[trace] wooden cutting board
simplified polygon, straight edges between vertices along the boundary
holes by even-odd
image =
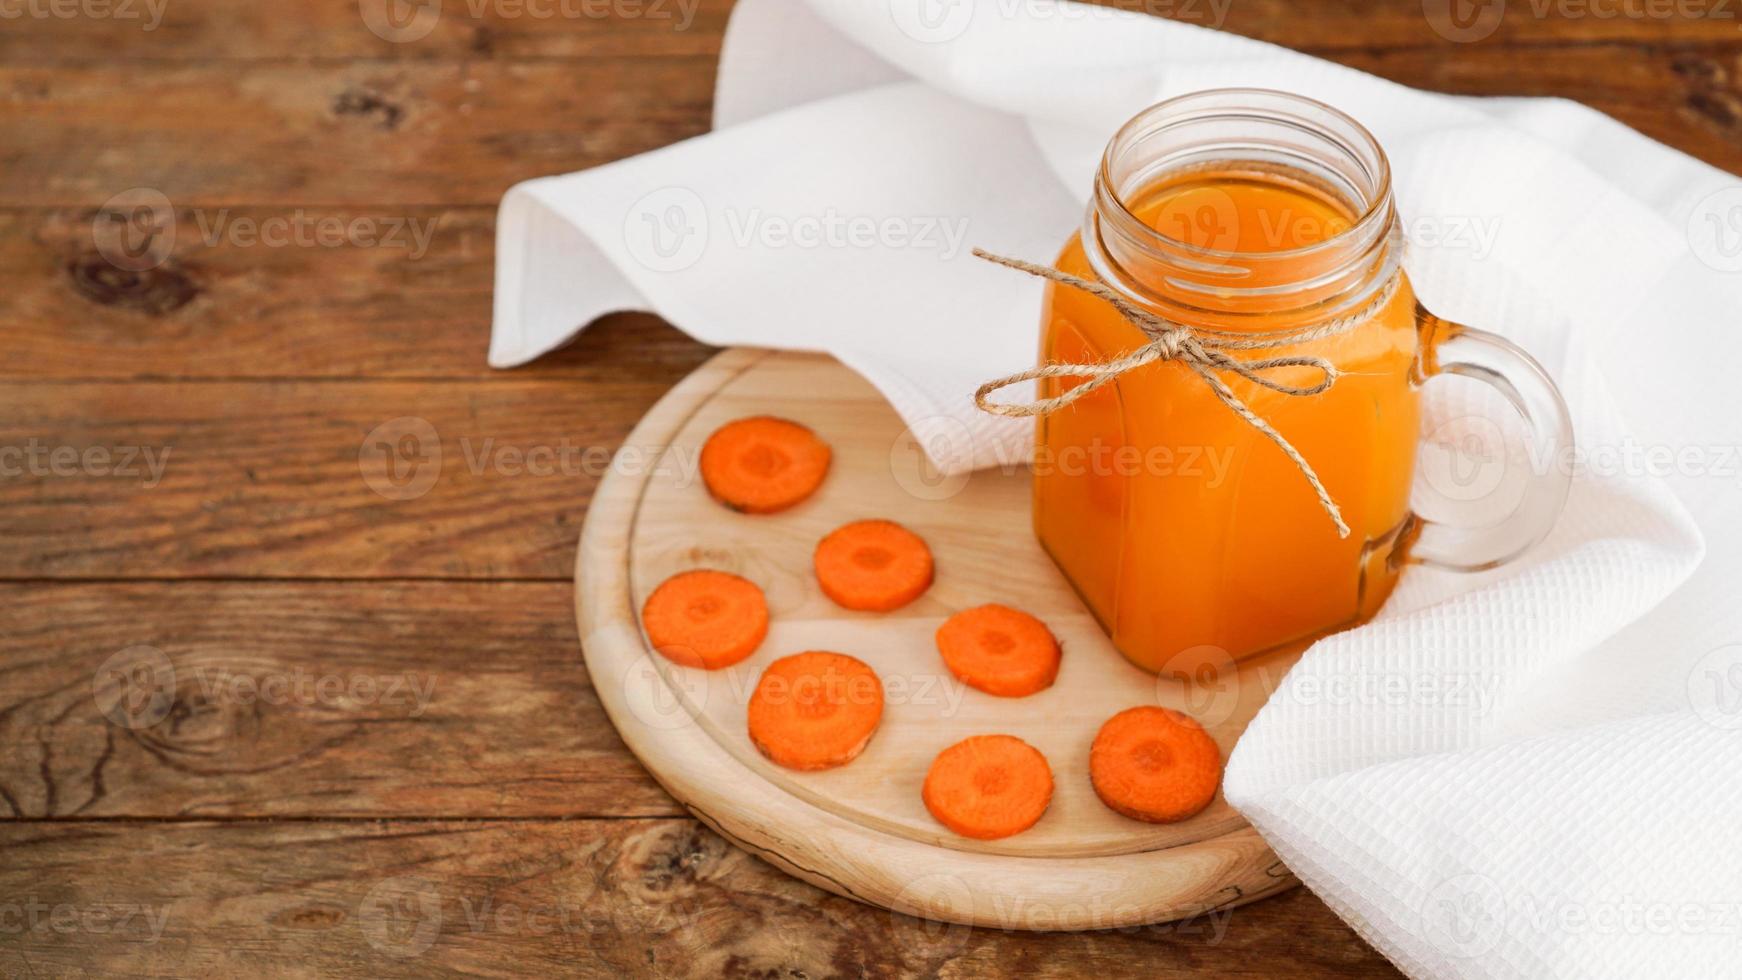
[[[931,920],[1015,929],[1089,929],[1166,921],[1251,901],[1297,883],[1253,829],[1220,798],[1189,822],[1154,826],[1124,818],[1099,803],[1086,776],[1089,746],[1101,722],[1125,707],[1159,704],[1187,711],[1204,723],[1226,754],[1299,651],[1206,670],[1201,684],[1154,677],[1121,658],[1030,531],[1029,474],[1021,467],[940,479],[888,403],[862,378],[827,356],[736,349],[723,352],[681,383],[647,414],[626,442],[590,507],[577,559],[577,613],[585,659],[598,695],[625,741],[661,784],[711,828],[776,865],[829,891]],[[856,655],[879,672],[888,700],[881,728],[859,759],[839,769],[803,774],[772,765],[753,748],[744,731],[748,696],[765,665],[782,655],[811,648]],[[1015,734],[1044,752],[1055,772],[1056,794],[1043,820],[1026,833],[991,843],[960,838],[935,823],[921,803],[920,784],[935,753],[966,736],[985,733]],[[636,614],[648,593],[671,574],[697,567],[724,569],[755,581],[767,594],[773,624],[758,653],[733,668],[711,672],[676,665],[649,651]],[[696,470],[706,436],[729,420],[758,413],[788,417],[811,427],[835,449],[832,473],[811,500],[777,515],[742,516],[712,501]],[[1013,605],[1043,618],[1063,643],[1063,665],[1054,687],[1025,699],[1000,699],[964,687],[944,670],[931,637],[948,614],[992,600]],[[847,521],[873,517],[897,520],[927,539],[936,557],[937,580],[924,597],[891,615],[843,611],[822,595],[811,572],[811,550],[824,534]]]

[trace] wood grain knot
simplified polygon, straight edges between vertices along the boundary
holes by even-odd
[[[1687,86],[1686,104],[1701,116],[1726,128],[1732,129],[1742,124],[1742,98],[1732,85],[1730,74],[1722,64],[1696,53],[1684,53],[1676,56],[1673,62],[1674,70]]]
[[[341,926],[349,920],[349,912],[341,907],[316,905],[299,907],[276,912],[267,917],[268,924],[279,929],[299,931],[323,931]]]
[[[376,119],[383,130],[391,131],[397,129],[405,114],[404,108],[377,92],[361,88],[351,88],[341,93],[334,101],[333,111],[336,116],[357,116]]]
[[[633,890],[648,898],[690,891],[712,872],[732,850],[722,838],[696,824],[662,827],[625,847],[624,856],[628,863],[624,870],[635,877]]]
[[[134,310],[153,316],[164,316],[186,305],[199,295],[201,290],[184,272],[167,265],[136,272],[120,268],[95,251],[76,256],[67,267],[74,291],[95,304]]]

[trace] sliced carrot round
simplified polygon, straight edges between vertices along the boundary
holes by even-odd
[[[648,597],[642,609],[642,623],[655,650],[678,664],[718,670],[739,662],[755,651],[768,633],[769,615],[764,595],[755,584],[730,573],[711,570],[693,570],[677,574],[659,585]]]
[[[823,651],[810,651],[784,657],[767,666],[755,689],[748,706],[748,730],[751,741],[766,757],[780,765],[799,770],[825,769],[848,763],[864,749],[880,724],[884,703],[883,686],[874,671],[864,663],[848,655]]]
[[[865,520],[844,525],[821,540],[814,553],[814,569],[823,592],[836,603],[851,610],[884,612],[900,608],[924,593],[934,578],[933,558],[924,540],[902,526],[886,520]]]
[[[735,420],[717,430],[705,441],[700,458],[700,472],[710,493],[725,505],[745,513],[762,514],[784,510],[806,499],[820,486],[830,466],[832,455],[829,445],[808,428],[792,421],[769,416],[759,416]]]
[[[1090,759],[1091,782],[1098,796],[1110,808],[1126,816],[1147,822],[1164,823],[1185,820],[1205,808],[1216,796],[1222,773],[1222,760],[1216,743],[1195,720],[1174,710],[1151,706],[1128,709],[1112,717],[1102,726],[1092,745]]]
[[[923,784],[922,797],[929,812],[943,825],[961,836],[987,840],[1003,838],[1029,829],[1041,818],[1051,801],[1054,785],[1051,769],[1043,755],[1024,741],[1009,735],[973,736],[947,748],[935,758]]]
[[[958,679],[979,690],[1002,697],[1023,697],[1051,686],[1057,677],[1061,656],[1060,645],[1045,624],[1030,614],[999,604],[989,604],[957,612],[936,631],[936,643],[947,667]]]

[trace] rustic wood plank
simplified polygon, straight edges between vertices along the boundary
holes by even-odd
[[[590,687],[573,621],[572,588],[564,583],[364,583],[0,585],[0,606],[12,612],[0,636],[0,817],[472,817],[665,815],[681,813],[621,743]]]
[[[0,324],[15,355],[0,366],[0,377],[44,378],[319,377],[488,377],[481,361],[489,326],[494,207],[200,207],[178,209],[174,252],[166,264],[137,274],[117,269],[99,254],[92,228],[94,208],[0,211],[0,286],[13,301],[0,310]],[[1427,87],[1478,94],[1577,94],[1644,132],[1728,169],[1742,172],[1742,58],[1719,49],[1662,51],[1643,59],[1613,48],[1558,53],[1509,74],[1500,63],[1512,56],[1475,47],[1455,58],[1419,51],[1354,52],[1341,58],[1351,65]],[[637,317],[617,332],[597,331],[568,352],[535,365],[533,372],[582,377],[648,370],[659,376],[665,362],[692,368],[707,353],[649,317]],[[368,236],[341,235],[335,244],[264,245],[251,234],[262,228],[354,226],[361,220]],[[272,168],[264,152],[256,170]]]
[[[653,59],[628,62],[360,62],[343,65],[177,65],[144,72],[121,66],[0,69],[0,128],[32,133],[30,141],[8,149],[8,179],[0,188],[0,206],[95,208],[122,192],[143,186],[162,192],[175,207],[212,210],[241,205],[364,207],[399,213],[411,205],[492,207],[516,180],[592,167],[703,133],[709,128],[713,65],[705,59]],[[1528,57],[1505,47],[1469,45],[1440,49],[1338,53],[1336,59],[1409,85],[1462,93],[1567,96],[1624,119],[1719,166],[1742,170],[1742,49],[1737,44],[1657,46],[1597,44]],[[127,153],[90,153],[92,146],[128,146]]]
[[[577,343],[512,374],[493,371],[484,364],[491,319],[495,232],[493,207],[451,209],[218,208],[180,210],[162,266],[134,271],[107,260],[94,231],[95,209],[0,212],[0,333],[8,345],[0,378],[29,379],[333,378],[510,379],[553,377],[672,383],[712,353],[654,316],[622,315],[604,319]],[[275,247],[259,241],[263,229],[279,241],[293,242]],[[345,231],[323,240],[323,229]]]
[[[14,384],[0,386],[0,570],[0,578],[373,577],[532,578],[569,581],[582,516],[598,479],[611,465],[648,466],[662,447],[632,447],[613,464],[613,454],[633,424],[669,385],[650,381],[507,380],[498,382],[275,382]]]
[[[578,58],[717,54],[733,0],[443,0],[434,18],[408,3],[396,21],[385,20],[387,0],[262,5],[244,0],[112,0],[112,10],[95,3],[67,7],[74,15],[24,14],[0,38],[0,59],[9,64],[92,61],[263,60]],[[1199,26],[1223,29],[1300,49],[1329,51],[1381,47],[1445,47],[1449,40],[1433,24],[1451,24],[1448,0],[1402,3],[1391,0],[1320,0],[1311,4],[1273,0],[1091,0],[1104,6],[1144,12]],[[1475,6],[1465,15],[1476,43],[1495,46],[1558,45],[1608,41],[1649,43],[1735,40],[1742,9],[1730,0],[1513,0],[1498,17]]]
[[[660,58],[621,62],[367,62],[307,65],[210,63],[139,68],[117,64],[0,68],[0,130],[31,134],[5,150],[8,178],[0,187],[0,205],[97,207],[118,193],[141,186],[156,189],[177,206],[213,208],[241,204],[342,205],[383,208],[423,205],[494,205],[508,186],[522,179],[580,169],[653,149],[706,131],[711,111],[712,63],[706,58]]]
[[[1474,46],[1446,49],[1358,51],[1338,55],[1335,61],[1419,88],[1476,96],[1553,96],[1574,99],[1605,113],[1651,137],[1732,173],[1742,173],[1742,47],[1731,45],[1636,47],[1596,44],[1526,56],[1500,47]]]
[[[67,973],[396,977],[569,975],[790,977],[1073,976],[1381,977],[1397,974],[1304,890],[1176,924],[1088,934],[1041,934],[944,926],[863,907],[785,876],[687,819],[609,821],[158,824],[70,823],[1,825],[0,907],[22,926],[0,949],[0,968],[26,977]]]
[[[486,59],[494,57],[605,58],[716,54],[733,0],[445,0],[407,4],[391,12],[388,0],[262,4],[248,0],[113,0],[114,10],[96,15],[20,15],[0,38],[0,61],[10,64],[90,61],[261,60],[328,61],[363,58],[436,59],[445,58]],[[422,12],[439,9],[438,17]]]

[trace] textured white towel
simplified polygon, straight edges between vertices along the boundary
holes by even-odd
[[[1378,621],[1317,643],[1291,672],[1233,753],[1225,791],[1309,885],[1401,968],[1417,976],[1742,977],[1742,489],[1742,422],[1734,380],[1742,353],[1742,181],[1669,150],[1594,112],[1561,100],[1456,98],[1423,93],[1268,45],[1155,19],[1035,0],[740,0],[722,54],[714,133],[631,160],[516,186],[503,201],[492,364],[513,366],[557,347],[601,312],[651,308],[706,342],[829,350],[878,385],[946,470],[1024,457],[1029,428],[975,414],[966,395],[982,380],[1032,363],[1039,285],[968,257],[974,245],[1045,262],[1079,222],[1093,167],[1109,133],[1145,104],[1194,90],[1233,85],[1288,89],[1332,103],[1367,123],[1391,153],[1417,293],[1438,314],[1508,334],[1542,359],[1568,396],[1580,447],[1568,510],[1551,538],[1524,561],[1475,577],[1412,570]],[[1439,434],[1459,434],[1474,401],[1443,392],[1433,400]]]

